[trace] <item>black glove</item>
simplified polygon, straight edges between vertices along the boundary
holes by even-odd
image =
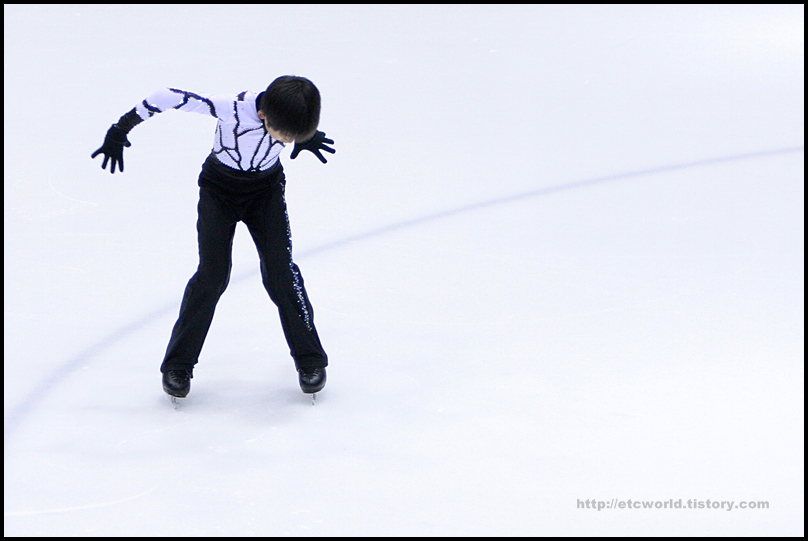
[[[333,140],[325,137],[325,133],[321,131],[316,131],[313,137],[304,142],[296,142],[289,159],[295,159],[302,150],[308,150],[317,156],[322,163],[327,163],[327,161],[319,151],[322,150],[332,154],[336,151],[332,148],[325,145],[328,144],[334,144]]]
[[[110,172],[114,175],[116,166],[118,163],[120,172],[124,172],[123,153],[123,148],[132,146],[128,140],[126,132],[116,125],[112,125],[107,132],[103,145],[90,156],[94,159],[98,154],[104,154],[104,159],[102,163],[102,168],[106,169],[107,164],[111,159]]]
[[[124,172],[123,153],[123,148],[132,146],[128,140],[127,135],[131,129],[142,121],[134,108],[121,117],[117,123],[111,126],[107,132],[103,145],[90,156],[93,160],[98,154],[104,154],[104,159],[102,163],[102,168],[106,169],[107,163],[111,160],[110,172],[114,174],[117,163],[120,171]]]

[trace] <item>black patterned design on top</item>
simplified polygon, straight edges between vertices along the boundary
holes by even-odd
[[[271,137],[263,124],[259,127],[249,128],[242,127],[242,121],[239,115],[238,102],[243,101],[247,91],[237,94],[237,100],[233,102],[233,114],[236,121],[234,125],[232,135],[236,146],[230,147],[225,147],[221,123],[217,128],[217,133],[219,150],[214,151],[216,154],[224,152],[243,170],[251,172],[261,170],[261,166],[268,158],[272,149],[275,145],[283,143]],[[254,151],[247,164],[243,163],[242,153],[239,144],[239,138],[247,134],[258,130],[262,130],[261,140],[254,147]],[[265,140],[268,137],[269,143],[260,157],[259,152]]]

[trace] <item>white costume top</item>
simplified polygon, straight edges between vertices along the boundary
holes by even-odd
[[[250,91],[245,91],[238,94],[199,94],[172,88],[166,88],[157,91],[136,106],[136,112],[141,119],[146,120],[157,114],[171,108],[182,111],[206,114],[218,119],[212,151],[219,161],[231,168],[241,171],[251,172],[267,170],[277,163],[279,154],[284,147],[282,142],[271,137],[257,113],[257,99],[261,94]]]

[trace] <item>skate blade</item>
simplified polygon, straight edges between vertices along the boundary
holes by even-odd
[[[316,399],[317,393],[312,393],[311,396],[311,402],[312,406],[314,406],[316,402]]]
[[[169,396],[170,402],[171,402],[174,408],[175,409],[179,409],[179,408],[181,404],[185,399],[186,398],[177,397],[170,395]]]

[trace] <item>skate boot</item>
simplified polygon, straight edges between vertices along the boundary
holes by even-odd
[[[298,369],[299,377],[299,383],[302,391],[307,394],[317,393],[323,389],[326,383],[326,371],[325,367],[319,367],[306,369],[302,368]]]
[[[188,394],[190,390],[190,378],[192,378],[192,371],[189,369],[177,369],[173,370],[169,370],[163,374],[162,383],[164,391],[173,398],[185,398]]]

